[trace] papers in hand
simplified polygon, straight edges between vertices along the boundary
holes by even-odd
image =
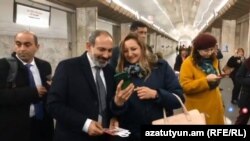
[[[110,129],[106,128],[105,127],[104,132],[113,136],[118,135],[116,136],[124,137],[128,137],[129,136],[131,132],[129,130],[117,127],[113,128],[115,129]]]

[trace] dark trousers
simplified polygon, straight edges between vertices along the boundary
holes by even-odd
[[[231,100],[238,100],[241,87],[241,85],[240,84],[236,82],[235,78],[233,78],[235,77],[231,78],[233,82],[233,85],[232,96]]]
[[[235,125],[246,125],[248,122],[250,116],[250,112],[247,111],[245,114],[243,111],[244,108],[242,108],[239,110],[239,114],[236,120]]]
[[[52,121],[48,120],[38,120],[34,118],[31,118],[31,141],[52,141],[53,137],[54,130],[52,126],[50,126],[54,124],[52,123],[47,123]]]

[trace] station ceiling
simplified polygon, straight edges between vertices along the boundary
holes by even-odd
[[[183,39],[188,39],[192,40],[199,32],[212,29],[210,27],[215,27],[220,28],[222,23],[222,19],[231,20],[235,20],[240,17],[250,12],[250,0],[116,0],[125,5],[131,8],[137,14],[133,14],[115,3],[114,2],[115,0],[47,0],[56,3],[74,9],[78,7],[98,7],[98,16],[108,19],[117,23],[127,23],[142,17],[146,18],[150,24],[151,25],[157,25],[152,27],[157,27],[156,30],[160,29],[166,32],[171,37],[178,40]]]

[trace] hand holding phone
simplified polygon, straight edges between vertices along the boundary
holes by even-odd
[[[133,92],[134,90],[134,86],[129,76],[126,72],[124,72],[122,73],[116,74],[114,77],[117,84],[116,95],[115,93],[114,101],[117,106],[121,106],[124,105],[124,104],[129,98]]]
[[[118,85],[118,83],[122,80],[123,80],[123,84],[122,84],[121,88],[124,89],[131,83],[131,78],[130,80],[129,76],[127,72],[120,72],[122,73],[118,73],[114,75],[115,81],[116,81],[116,85]]]

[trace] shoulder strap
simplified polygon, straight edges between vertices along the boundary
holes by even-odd
[[[10,56],[12,57],[6,57],[6,59],[10,67],[7,79],[8,84],[9,83],[13,83],[16,77],[17,73],[18,66],[17,61],[14,57]]]

